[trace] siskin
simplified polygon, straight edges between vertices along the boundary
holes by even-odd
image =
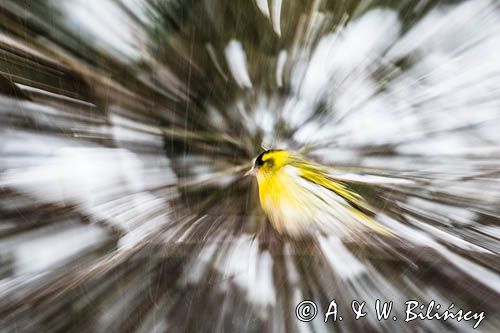
[[[279,233],[297,237],[307,235],[318,229],[325,232],[334,232],[341,235],[363,230],[371,230],[381,234],[388,235],[392,233],[378,222],[374,220],[375,210],[371,205],[350,187],[348,183],[331,176],[326,168],[305,159],[299,154],[286,150],[267,150],[259,155],[255,160],[251,169],[245,174],[255,176],[258,182],[259,196],[261,205],[272,225]]]

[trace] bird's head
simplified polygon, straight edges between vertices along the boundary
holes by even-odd
[[[286,150],[267,150],[260,154],[255,160],[252,167],[245,175],[250,175],[255,176],[260,179],[268,177],[272,175],[278,171],[287,164],[292,153]]]

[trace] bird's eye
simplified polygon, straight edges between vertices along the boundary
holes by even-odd
[[[266,165],[267,163],[268,167],[272,167],[274,164],[274,159],[272,158],[270,158],[266,160],[265,163]]]

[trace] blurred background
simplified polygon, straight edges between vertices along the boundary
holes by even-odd
[[[0,6],[0,332],[313,332],[338,331],[472,332],[473,321],[403,321],[406,300],[434,301],[475,312],[485,311],[486,318],[475,331],[496,332],[499,326],[500,260],[500,10],[498,0],[450,1],[133,0],[2,0]],[[243,174],[263,148],[289,148],[365,183],[358,191],[380,209],[380,218],[398,237],[394,239],[342,238],[330,235],[298,240],[276,234],[259,207],[256,184]],[[368,316],[358,321],[346,314],[342,322],[322,322],[331,299],[347,312],[353,299],[367,301]],[[295,319],[295,306],[304,298],[317,302],[319,317],[306,324]],[[376,299],[395,301],[393,312],[402,320],[377,321],[372,310]]]

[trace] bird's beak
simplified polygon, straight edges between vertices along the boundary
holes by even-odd
[[[258,171],[258,169],[254,167],[253,167],[245,173],[244,176],[256,176]]]

